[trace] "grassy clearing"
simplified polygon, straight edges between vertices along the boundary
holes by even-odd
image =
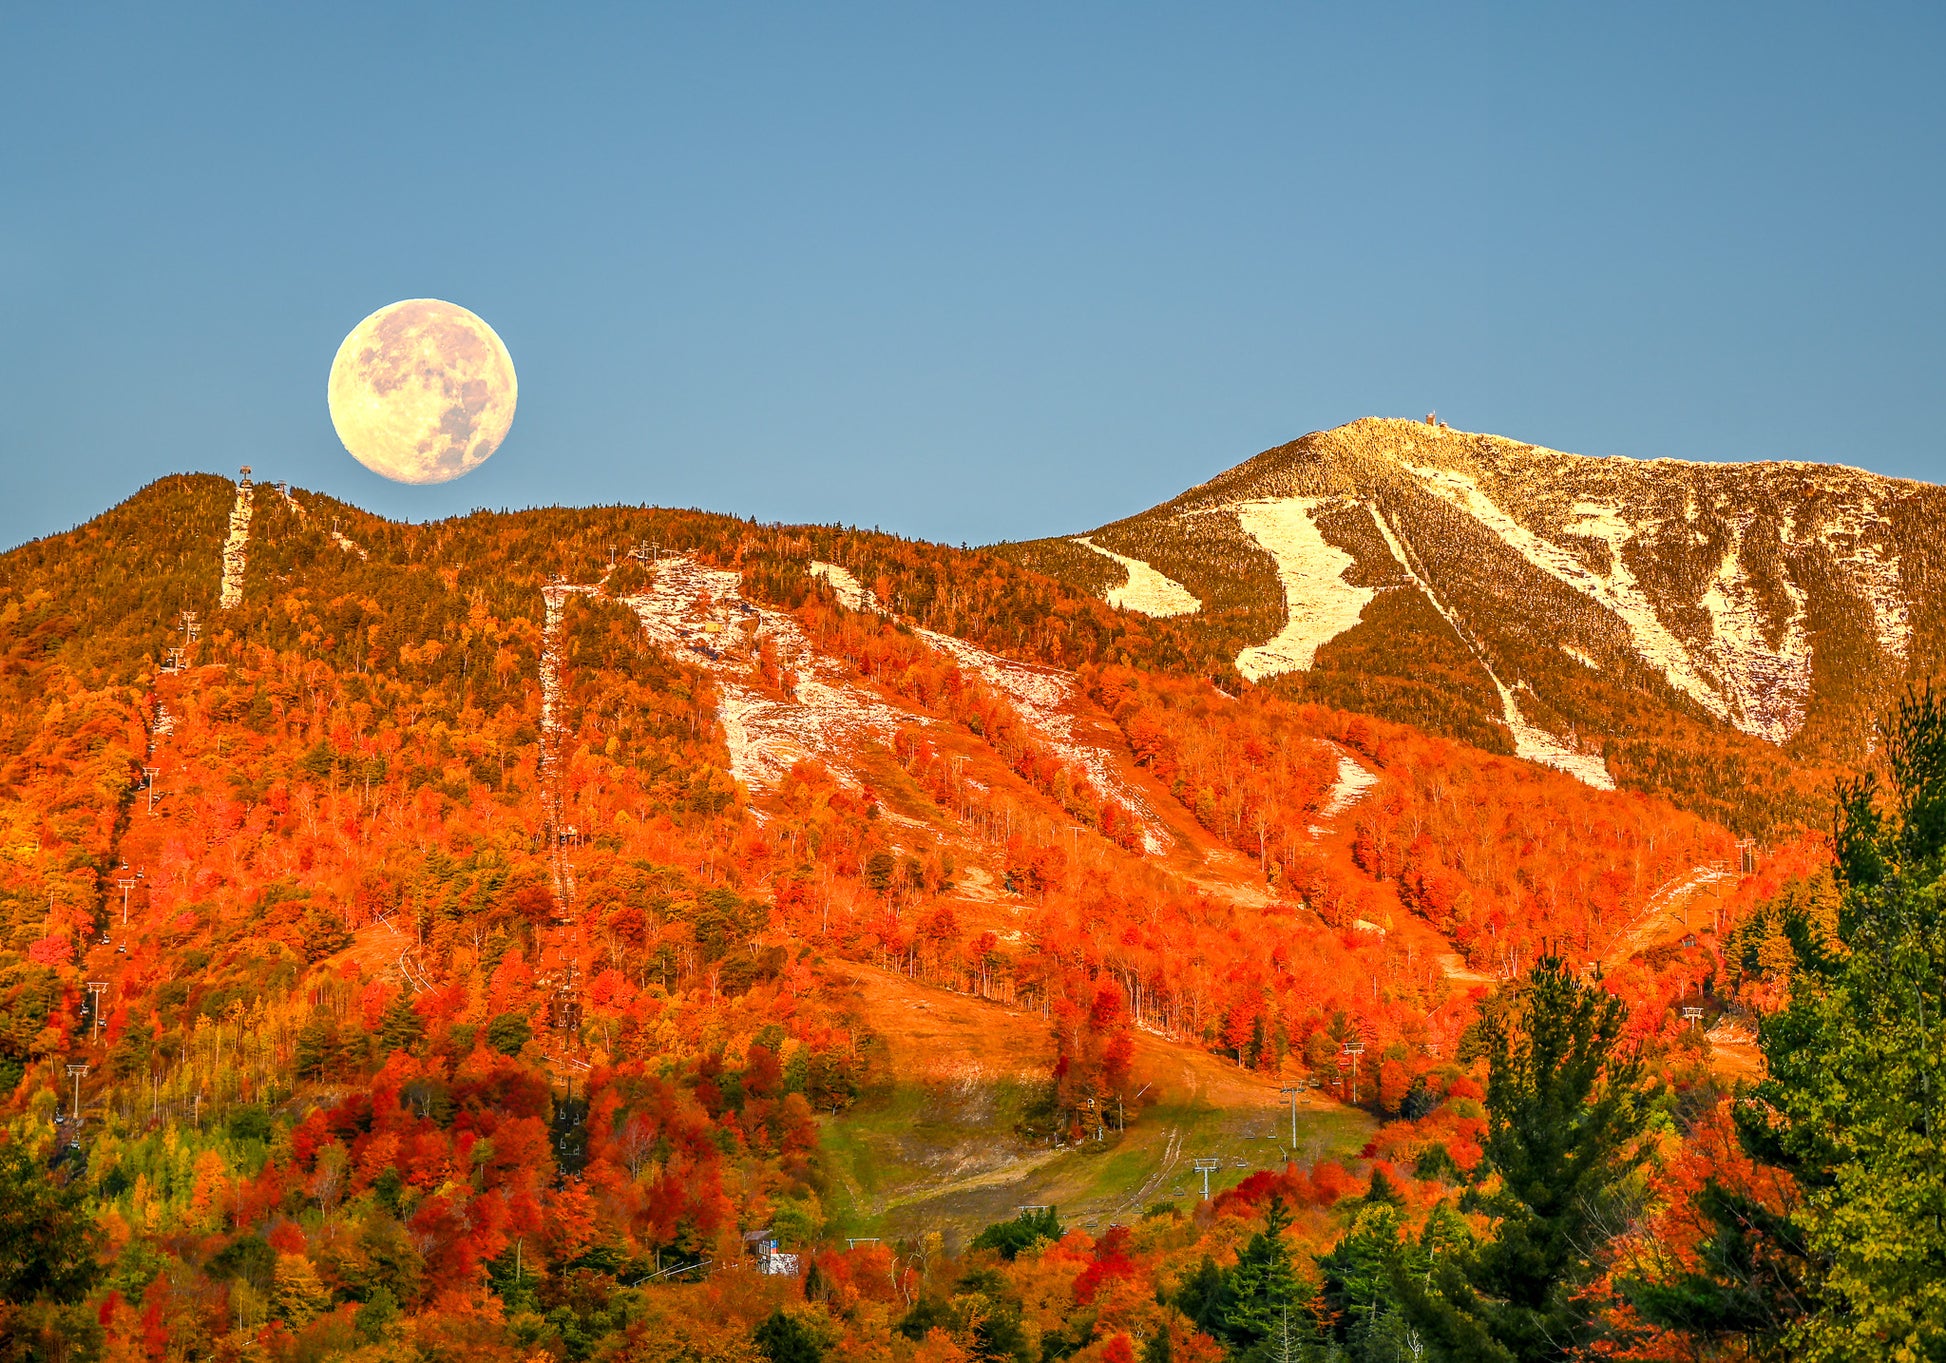
[[[1292,1155],[1289,1111],[1273,1078],[1244,1072],[1218,1057],[1143,1035],[1135,1065],[1155,1101],[1132,1119],[1126,1132],[1067,1148],[1026,1140],[1017,1133],[1021,1116],[1040,1091],[1045,1030],[1038,1018],[912,984],[895,975],[860,967],[854,973],[870,1012],[883,1023],[894,1078],[822,1128],[828,1175],[825,1203],[835,1234],[897,1239],[938,1231],[951,1243],[962,1243],[985,1224],[1012,1217],[1019,1205],[1057,1205],[1068,1223],[1104,1227],[1159,1202],[1187,1203],[1202,1196],[1196,1158],[1219,1158],[1223,1166],[1211,1174],[1211,1192],[1235,1185],[1254,1170],[1278,1167]],[[1311,1096],[1299,1104],[1296,1159],[1353,1157],[1375,1129],[1370,1116]]]

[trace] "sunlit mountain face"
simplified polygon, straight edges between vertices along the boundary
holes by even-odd
[[[508,1358],[755,1341],[775,1312],[833,1357],[908,1357],[999,1321],[1046,1357],[1166,1336],[1193,1358],[1242,1336],[1192,1316],[1179,1289],[1207,1254],[1227,1268],[1276,1195],[1293,1253],[1327,1255],[1369,1198],[1417,1219],[1485,1171],[1481,1009],[1548,956],[1626,1002],[1628,1034],[1692,1116],[1755,1067],[1753,1021],[1789,990],[1775,896],[1821,883],[1833,781],[1871,764],[1874,717],[1940,661],[1939,490],[1828,466],[1589,459],[1412,421],[1366,420],[1267,452],[1147,513],[1064,538],[965,551],[883,535],[645,508],[552,509],[405,526],[278,482],[168,477],[78,529],[0,556],[0,1086],[11,1136],[62,1167],[100,1268],[77,1297],[107,1338],[206,1348],[464,1349]]]
[[[1938,534],[1946,497],[1938,488],[1837,466],[1799,463],[1714,464],[1576,456],[1425,422],[1367,419],[1268,451],[1153,510],[1078,537],[1005,547],[1016,560],[1194,629],[1245,678],[1283,693],[1379,714],[1565,770],[1590,783],[1655,791],[1753,830],[1775,815],[1797,769],[1858,760],[1869,747],[1871,719],[1908,681],[1928,675],[1941,653]]]

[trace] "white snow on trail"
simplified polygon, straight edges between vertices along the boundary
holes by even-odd
[[[808,565],[809,574],[829,584],[842,605],[856,612],[884,615],[884,609],[871,592],[867,591],[851,572],[839,565],[813,560]]]
[[[1741,530],[1738,547],[1727,551],[1700,603],[1710,613],[1712,641],[1701,651],[1719,680],[1743,730],[1780,745],[1801,727],[1811,688],[1811,652],[1805,625],[1807,594],[1786,576],[1782,581],[1793,608],[1775,648],[1766,636],[1762,606],[1740,562]]]
[[[1087,537],[1076,537],[1073,541],[1121,565],[1127,573],[1127,579],[1123,585],[1109,589],[1103,597],[1110,606],[1139,612],[1154,617],[1171,617],[1200,611],[1201,601],[1179,583],[1161,573],[1143,561],[1121,555],[1094,543]]]
[[[236,499],[230,514],[228,534],[222,552],[222,571],[218,608],[228,610],[241,604],[250,527],[253,509],[253,486],[246,471],[237,486]]]
[[[1283,584],[1286,604],[1286,624],[1269,642],[1241,650],[1235,663],[1239,672],[1253,682],[1287,672],[1309,670],[1319,647],[1358,624],[1365,606],[1377,595],[1374,589],[1346,584],[1342,575],[1354,562],[1352,555],[1326,542],[1314,523],[1315,513],[1329,498],[1291,497],[1240,503],[1233,507],[1240,526],[1272,556]]]
[[[1501,703],[1504,721],[1512,735],[1518,757],[1560,770],[1597,789],[1612,790],[1616,786],[1601,757],[1574,751],[1549,732],[1525,721],[1513,690],[1500,679],[1469,632],[1412,564],[1408,551],[1379,510],[1367,504],[1367,509],[1398,565],[1471,652],[1495,688]]]
[[[1317,823],[1308,830],[1316,837],[1327,833],[1329,824],[1358,802],[1378,783],[1379,777],[1360,763],[1352,754],[1336,744],[1331,744],[1337,753],[1338,761],[1335,782],[1316,812]]]
[[[951,636],[921,628],[914,632],[987,683],[1004,693],[1024,720],[1062,758],[1081,766],[1096,789],[1128,808],[1142,825],[1145,851],[1155,855],[1168,851],[1169,842],[1158,830],[1161,824],[1147,800],[1123,779],[1105,748],[1075,739],[1072,715],[1077,702],[1074,675],[1059,669],[1005,659]]]
[[[847,756],[863,740],[890,744],[900,728],[929,723],[923,716],[889,706],[864,687],[842,662],[817,652],[792,616],[744,601],[737,572],[705,567],[686,557],[662,558],[649,589],[626,600],[652,640],[679,658],[712,674],[720,699],[718,709],[734,777],[754,792],[774,787],[796,761],[811,755],[828,761],[843,780]],[[1096,788],[1129,808],[1142,823],[1146,850],[1160,854],[1170,846],[1150,805],[1122,779],[1106,749],[1074,737],[1073,711],[1077,701],[1072,673],[1004,659],[948,635],[918,629],[928,644],[1006,695],[1024,720],[1050,748],[1085,770]],[[764,641],[770,642],[782,666],[796,674],[795,692],[788,700],[775,698],[749,684],[752,653]],[[813,562],[809,571],[829,583],[847,607],[879,614],[886,613],[850,572],[837,565]]]
[[[1491,500],[1470,476],[1444,469],[1400,463],[1420,478],[1427,490],[1465,511],[1538,569],[1590,597],[1617,615],[1629,632],[1638,654],[1663,673],[1671,685],[1691,696],[1718,718],[1735,724],[1737,718],[1717,690],[1699,673],[1686,648],[1663,624],[1623,557],[1622,550],[1635,532],[1614,507],[1588,502],[1575,503],[1576,533],[1605,542],[1610,550],[1610,569],[1606,575],[1592,571],[1568,550],[1528,530]]]
[[[840,758],[847,747],[865,739],[887,742],[916,718],[883,704],[848,677],[842,664],[817,654],[789,614],[759,608],[741,599],[739,573],[704,567],[685,557],[663,558],[647,591],[626,600],[651,639],[679,658],[711,673],[719,694],[718,719],[723,724],[733,776],[753,791],[774,787],[794,763],[806,757]],[[796,694],[790,699],[776,699],[747,685],[751,649],[768,638],[782,664],[797,674]]]

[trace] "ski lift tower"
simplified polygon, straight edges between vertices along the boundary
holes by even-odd
[[[131,875],[119,875],[115,882],[116,886],[121,889],[123,895],[122,918],[122,926],[126,926],[128,921],[129,893],[142,879],[142,872],[136,872]],[[127,869],[125,864],[123,870]]]
[[[1362,1040],[1355,1039],[1344,1042],[1341,1047],[1341,1054],[1351,1058],[1351,1102],[1355,1105],[1357,1101],[1357,1075],[1358,1057],[1363,1054],[1365,1048]]]
[[[87,981],[86,987],[90,994],[91,1042],[98,1039],[102,1025],[102,999],[110,985],[107,981]]]
[[[1221,1160],[1214,1158],[1196,1158],[1194,1162],[1194,1168],[1202,1177],[1202,1200],[1208,1201],[1210,1197],[1209,1186],[1209,1179],[1210,1173],[1221,1168]]]
[[[1279,1092],[1281,1098],[1288,1102],[1290,1108],[1292,1157],[1294,1160],[1297,1143],[1297,1117],[1296,1110],[1298,1098],[1304,1091],[1304,1085],[1283,1086]]]
[[[79,1085],[82,1077],[92,1068],[86,1064],[67,1064],[66,1071],[73,1081],[73,1104],[72,1115],[75,1120],[79,1121]]]

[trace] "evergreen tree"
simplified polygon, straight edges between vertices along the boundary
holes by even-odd
[[[1760,1027],[1769,1074],[1738,1121],[1747,1149],[1792,1173],[1805,1197],[1790,1224],[1806,1253],[1799,1267],[1813,1285],[1810,1314],[1781,1334],[1793,1357],[1820,1360],[1946,1357],[1946,1073],[1941,1072],[1946,1027],[1946,703],[1930,687],[1905,697],[1880,733],[1890,789],[1871,776],[1841,788],[1835,838],[1840,899],[1834,941],[1801,920],[1788,926],[1796,956],[1791,1003]],[[1756,1322],[1773,1343],[1779,1338],[1773,1321]],[[1767,1315],[1770,1302],[1732,1304]],[[1743,1249],[1731,1240],[1719,1252],[1733,1260]],[[1750,1329],[1744,1315],[1731,1315],[1731,1328]],[[1776,1241],[1788,1251],[1791,1236],[1780,1231]]]
[[[1344,1323],[1346,1337],[1355,1339],[1368,1331],[1375,1319],[1395,1305],[1394,1281],[1401,1271],[1410,1271],[1404,1262],[1403,1219],[1397,1206],[1381,1201],[1362,1205],[1351,1229],[1331,1252],[1318,1261],[1324,1277],[1324,1296],[1326,1303]]]
[[[1481,1031],[1489,1065],[1487,1155],[1498,1178],[1480,1194],[1480,1205],[1495,1221],[1493,1237],[1476,1247],[1448,1254],[1432,1267],[1428,1283],[1402,1272],[1395,1278],[1409,1322],[1422,1333],[1435,1356],[1476,1363],[1559,1359],[1570,1356],[1594,1338],[1594,1326],[1577,1293],[1599,1274],[1595,1254],[1604,1217],[1622,1183],[1647,1156],[1640,1140],[1653,1094],[1640,1058],[1621,1049],[1626,1007],[1597,983],[1582,984],[1557,957],[1542,956],[1509,1006],[1489,1010]]]
[[[386,1009],[381,1020],[380,1033],[383,1049],[387,1051],[403,1049],[409,1052],[416,1050],[424,1035],[423,1022],[411,1005],[410,997],[402,991]]]
[[[1757,1363],[1782,1363],[1791,1358],[1787,1335],[1808,1297],[1807,1254],[1800,1235],[1785,1215],[1712,1179],[1695,1195],[1696,1210],[1712,1228],[1697,1247],[1696,1267],[1663,1280],[1625,1283],[1624,1295],[1646,1321],[1663,1328],[1714,1341],[1737,1340],[1746,1356]]]
[[[1004,1259],[1012,1261],[1021,1252],[1039,1241],[1058,1242],[1065,1233],[1058,1219],[1057,1208],[1049,1207],[1021,1211],[1014,1220],[991,1224],[982,1230],[971,1243],[971,1249],[993,1249]]]
[[[1226,1304],[1223,1319],[1225,1333],[1233,1342],[1247,1346],[1269,1338],[1291,1308],[1301,1306],[1300,1288],[1284,1233],[1292,1221],[1283,1198],[1273,1193],[1268,1202],[1265,1228],[1254,1235],[1240,1255],[1236,1267],[1227,1275]]]
[[[754,1340],[759,1350],[770,1363],[820,1363],[824,1355],[822,1342],[795,1317],[786,1314],[780,1307],[758,1325],[754,1333]]]
[[[487,1028],[488,1044],[495,1050],[507,1056],[516,1056],[526,1046],[532,1035],[530,1023],[524,1014],[510,1012],[498,1015],[491,1019]]]
[[[1229,1286],[1226,1276],[1210,1255],[1205,1254],[1197,1268],[1184,1279],[1175,1296],[1174,1303],[1200,1332],[1213,1335],[1221,1334],[1229,1298]]]

